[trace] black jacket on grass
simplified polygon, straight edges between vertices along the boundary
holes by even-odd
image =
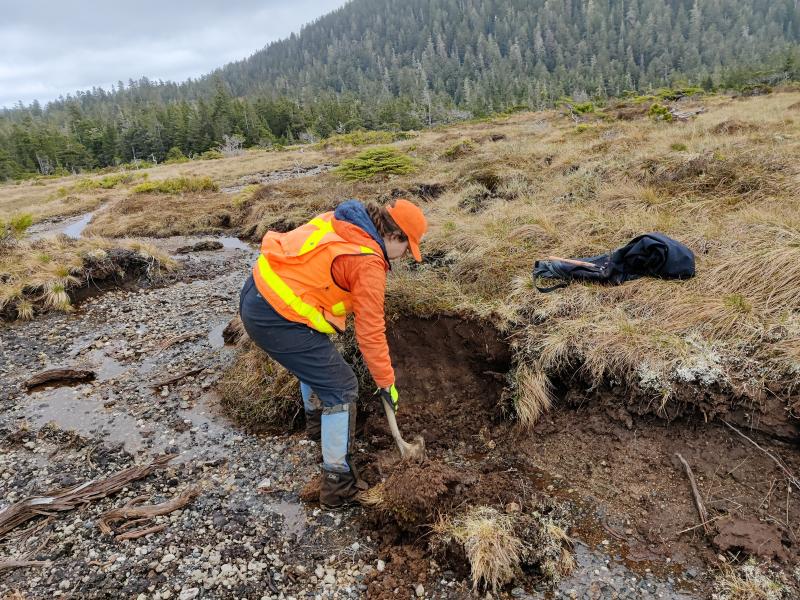
[[[557,259],[536,261],[533,272],[534,282],[538,278],[560,279],[565,281],[547,288],[536,287],[541,292],[549,292],[566,286],[575,279],[616,285],[645,276],[667,279],[686,279],[695,276],[695,257],[691,250],[681,243],[663,234],[655,232],[638,236],[622,247],[610,253],[592,257],[576,259],[572,262]],[[589,263],[585,265],[575,264],[576,262]]]

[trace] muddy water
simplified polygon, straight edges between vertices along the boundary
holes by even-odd
[[[30,239],[39,239],[49,236],[63,234],[71,238],[76,239],[81,237],[84,230],[88,225],[95,213],[91,212],[77,216],[53,222],[38,223],[29,228],[27,234]]]

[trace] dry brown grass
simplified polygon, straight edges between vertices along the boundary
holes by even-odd
[[[793,597],[792,592],[786,584],[785,577],[779,572],[770,572],[769,565],[756,563],[752,558],[743,564],[738,566],[722,564],[721,569],[714,581],[714,589],[713,600],[781,600]]]
[[[20,241],[6,248],[0,256],[0,316],[25,320],[33,317],[35,313],[49,310],[72,311],[71,292],[86,285],[91,280],[100,280],[110,277],[117,277],[120,270],[156,279],[162,272],[174,269],[178,266],[169,256],[151,245],[137,240],[126,240],[112,241],[100,238],[76,240],[61,235],[50,238]]]
[[[196,192],[172,195],[152,194],[134,194],[119,200],[95,215],[85,231],[85,235],[99,235],[109,237],[143,236],[152,237],[166,237],[174,235],[187,235],[217,233],[230,229],[236,220],[239,211],[234,204],[232,196],[216,192]]]
[[[556,111],[525,113],[428,131],[392,145],[414,157],[418,172],[355,183],[344,182],[330,173],[269,184],[241,198],[223,195],[126,199],[97,217],[90,230],[114,234],[213,231],[227,221],[255,240],[269,229],[287,230],[350,197],[380,201],[403,195],[421,203],[432,225],[423,245],[426,262],[421,266],[399,265],[389,279],[387,305],[390,316],[404,311],[425,315],[454,312],[493,318],[512,336],[523,376],[517,413],[528,424],[547,408],[549,380],[578,378],[580,385],[597,386],[612,380],[623,381],[659,409],[680,398],[686,385],[739,392],[756,403],[766,388],[793,391],[800,385],[800,284],[800,121],[794,108],[800,96],[797,91],[738,100],[718,96],[701,100],[708,111],[690,122],[654,122],[623,101],[607,112],[630,110],[621,121],[587,117],[585,131],[577,132],[572,119]],[[616,288],[577,284],[545,296],[532,289],[530,273],[535,260],[550,255],[578,257],[608,252],[643,232],[658,230],[687,244],[697,254],[697,278],[682,282],[639,280]],[[269,153],[257,150],[236,158],[161,166],[149,170],[151,179],[186,176],[209,176],[223,188],[252,173],[316,164],[337,164],[358,152],[358,147],[330,147]],[[464,139],[475,140],[469,152],[451,161],[444,153]],[[0,206],[20,208],[20,197],[9,204],[6,186],[0,189]],[[435,199],[421,192],[430,184],[437,190]]]
[[[302,404],[297,378],[274,361],[245,335],[238,343],[237,355],[233,363],[223,374],[217,387],[221,395],[221,404],[226,413],[244,426],[253,431],[274,430],[284,431],[301,423]]]
[[[493,508],[484,506],[471,507],[465,514],[457,517],[441,519],[434,529],[435,534],[444,538],[452,538],[463,547],[470,565],[473,588],[477,589],[481,583],[494,591],[513,580],[519,571],[523,542],[515,535],[512,517]]]

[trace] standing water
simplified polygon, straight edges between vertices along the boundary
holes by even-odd
[[[83,231],[92,219],[93,213],[87,213],[76,220],[66,225],[62,231],[63,234],[71,238],[76,239],[81,237]]]

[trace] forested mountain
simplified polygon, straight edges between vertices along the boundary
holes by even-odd
[[[0,112],[0,179],[40,171],[43,163],[72,170],[108,165],[144,157],[162,160],[173,146],[188,155],[212,148],[226,135],[241,134],[247,146],[363,128],[413,128],[520,106],[542,108],[564,96],[600,98],[676,84],[734,87],[750,82],[800,79],[800,3],[796,0],[403,0],[356,0],[306,26],[299,34],[272,44],[245,60],[225,66],[198,80],[181,83],[141,81],[121,82],[110,91],[96,89],[41,106],[37,103]]]

